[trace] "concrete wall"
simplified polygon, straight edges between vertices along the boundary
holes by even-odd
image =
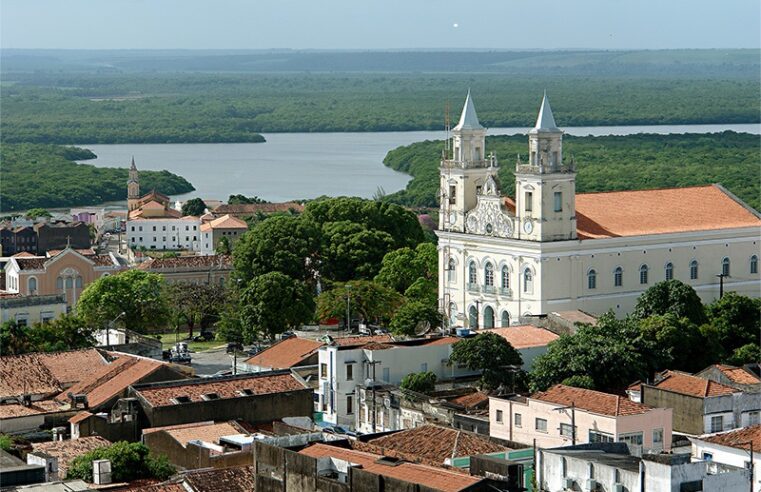
[[[150,427],[156,427],[210,420],[218,421],[240,419],[252,424],[268,422],[286,417],[311,416],[313,412],[313,393],[312,389],[306,389],[280,393],[187,403],[183,404],[158,407],[152,407],[135,392],[143,408]]]
[[[588,461],[571,456],[555,454],[550,451],[539,450],[537,453],[538,457],[537,469],[537,480],[542,490],[553,491],[567,490],[564,486],[564,478],[571,478],[575,483],[572,490],[578,491],[585,490],[586,482],[590,477],[590,467]],[[640,492],[639,481],[639,472],[622,469],[618,469],[618,481],[616,481],[616,468],[594,463],[594,479],[599,481],[604,491],[613,491],[613,483],[623,483],[626,492]],[[659,491],[663,489],[653,488],[648,490]]]
[[[143,247],[147,249],[164,250],[174,250],[181,249],[200,250],[201,239],[200,224],[200,218],[190,217],[192,218],[151,218],[127,221],[127,243],[129,248]]]
[[[233,466],[251,465],[253,458],[251,450],[238,451],[212,455],[210,449],[199,446],[191,442],[184,446],[163,430],[143,435],[143,443],[154,452],[160,454],[165,454],[171,463],[184,469],[215,468],[223,468]]]
[[[711,454],[710,461],[717,463],[739,467],[745,467],[750,458],[748,450],[735,448],[711,443],[697,439],[692,439],[692,457],[696,460],[703,460],[706,453]],[[754,454],[753,466],[754,488],[754,492],[761,492],[761,456]]]
[[[704,415],[703,398],[689,396],[671,392],[642,384],[642,391],[641,402],[647,406],[673,409],[673,431],[680,432],[695,435],[703,434],[704,430],[703,419]]]

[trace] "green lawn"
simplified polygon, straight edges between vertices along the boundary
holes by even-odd
[[[188,349],[192,352],[199,352],[220,347],[225,347],[227,343],[216,340],[207,341],[202,342],[188,341]],[[161,336],[162,348],[164,350],[168,350],[172,348],[176,342],[176,340],[183,341],[187,338],[187,332],[181,331],[178,338],[173,330],[172,332],[158,334]]]

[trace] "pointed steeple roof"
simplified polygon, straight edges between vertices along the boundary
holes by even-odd
[[[470,90],[468,90],[464,106],[458,124],[452,129],[456,131],[463,130],[478,130],[483,129],[479,122],[470,92]]]
[[[545,90],[539,113],[535,125],[534,130],[541,131],[559,132],[560,130],[556,125],[547,94]]]
[[[134,156],[132,156],[130,170],[137,170],[134,158]]]

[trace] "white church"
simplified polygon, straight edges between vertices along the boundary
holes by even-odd
[[[516,162],[514,198],[503,195],[497,178],[498,162],[494,155],[488,155],[485,145],[486,129],[480,124],[469,92],[459,122],[451,131],[451,155],[445,155],[440,164],[439,289],[441,306],[449,315],[449,325],[483,329],[520,323],[519,318],[575,309],[598,315],[612,309],[619,317],[632,311],[640,294],[660,280],[677,279],[691,285],[706,303],[718,298],[720,289],[758,298],[761,288],[758,264],[761,229],[761,215],[720,185],[665,189],[577,194],[575,188],[576,171],[574,161],[563,158],[563,131],[556,126],[546,93],[541,105],[535,127],[528,132],[528,162]]]

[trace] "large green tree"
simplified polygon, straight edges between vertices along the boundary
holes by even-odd
[[[392,332],[399,335],[414,336],[417,328],[422,323],[427,323],[431,326],[437,326],[440,324],[441,316],[439,312],[428,303],[416,300],[412,300],[404,303],[396,312],[393,317],[389,326]]]
[[[178,324],[185,324],[188,329],[188,336],[192,339],[195,325],[200,323],[202,331],[205,325],[219,319],[220,309],[224,304],[227,296],[227,288],[212,283],[210,284],[175,284],[167,286],[167,294],[172,312],[172,319]]]
[[[260,222],[250,231],[237,241],[233,254],[235,277],[247,282],[256,276],[271,272],[280,272],[295,279],[306,280],[313,278],[314,258],[319,247],[319,230],[299,216],[278,215],[270,217]]]
[[[759,338],[761,334],[761,299],[742,296],[734,292],[726,292],[722,298],[715,301],[706,307],[709,319],[710,329],[716,336],[727,356],[731,355],[735,349],[750,343],[759,343]]]
[[[405,247],[387,253],[383,258],[380,270],[375,280],[396,290],[402,294],[414,283],[419,279],[435,281],[438,273],[437,263],[438,259],[437,248],[433,243],[420,243],[416,248]]]
[[[656,283],[645,291],[638,299],[634,313],[636,317],[642,319],[654,315],[661,315],[672,314],[679,318],[686,318],[693,323],[700,325],[706,321],[705,311],[701,299],[692,287],[676,279]]]
[[[515,372],[523,363],[520,353],[503,337],[493,332],[480,332],[475,336],[458,341],[453,346],[449,362],[462,365],[471,370],[481,371],[480,385],[484,388],[490,390],[495,389],[502,385],[509,388],[514,382],[516,377]]]
[[[713,339],[705,336],[698,326],[685,317],[681,318],[672,313],[661,315],[654,315],[639,321],[639,325],[641,337],[647,342],[644,346],[653,347],[655,351],[653,361],[656,369],[671,369],[689,372],[696,372],[719,360],[720,352]]]
[[[120,441],[113,444],[99,448],[76,457],[69,466],[66,477],[68,479],[81,479],[91,483],[93,476],[93,460],[104,459],[111,461],[111,469],[113,482],[127,482],[140,479],[152,479],[165,480],[175,473],[175,469],[168,461],[165,455],[157,455],[151,452],[149,448],[141,443],[131,443],[124,441]]]
[[[403,377],[400,383],[400,388],[403,390],[408,390],[420,393],[426,393],[434,391],[437,378],[436,374],[430,371],[415,373],[410,373]]]
[[[345,318],[347,310],[347,299],[352,317],[359,318],[371,322],[383,322],[390,319],[403,301],[402,296],[393,290],[374,282],[366,280],[357,280],[339,284],[334,284],[330,289],[323,292],[316,298],[316,316],[321,320],[332,318]]]
[[[394,240],[390,234],[378,229],[369,229],[361,223],[346,221],[325,223],[322,232],[323,242],[320,267],[321,276],[338,281],[345,281],[355,279],[372,279],[378,272],[382,259],[388,251],[394,247]]]
[[[188,200],[182,205],[181,211],[184,216],[194,216],[198,217],[204,214],[207,207],[204,201],[200,198],[196,197]]]
[[[91,327],[104,328],[112,320],[118,317],[126,328],[142,333],[157,331],[165,327],[170,319],[170,309],[165,282],[160,275],[136,269],[113,275],[105,276],[88,285],[82,293],[77,304],[77,311],[82,320]]]
[[[248,341],[264,336],[272,338],[290,328],[294,328],[311,320],[313,316],[315,307],[311,290],[304,282],[292,278],[280,272],[271,272],[256,276],[243,290],[240,297],[241,307],[241,316],[244,338]]]
[[[562,335],[550,344],[546,353],[535,360],[530,377],[532,391],[544,390],[571,377],[588,376],[594,383],[594,388],[603,391],[620,392],[637,379],[645,379],[660,359],[657,350],[640,337],[638,322],[633,319],[618,320],[611,312],[600,317],[596,326],[581,325],[575,334]]]

